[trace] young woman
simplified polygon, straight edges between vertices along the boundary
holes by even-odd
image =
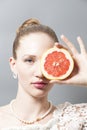
[[[81,53],[78,52],[74,46],[66,37],[62,35],[61,38],[67,45],[75,61],[75,68],[71,77],[63,81],[51,81],[45,78],[42,73],[40,68],[40,64],[41,58],[44,52],[55,45],[55,46],[60,47],[57,37],[55,33],[50,27],[40,24],[40,22],[36,19],[29,19],[22,24],[17,31],[15,41],[14,39],[13,48],[13,57],[10,57],[10,63],[11,69],[15,78],[17,77],[18,79],[18,90],[16,98],[9,104],[0,108],[0,130],[76,130],[82,130],[82,129],[86,130],[87,128],[87,104],[81,104],[73,105],[69,103],[65,103],[61,105],[55,106],[50,102],[48,100],[48,94],[52,87],[53,87],[54,83],[58,82],[60,84],[68,84],[83,85],[87,86],[87,53],[85,49],[84,45],[80,37],[77,38],[81,51]]]

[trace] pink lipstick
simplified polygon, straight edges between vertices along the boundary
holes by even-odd
[[[42,89],[46,87],[47,83],[41,82],[35,82],[31,84],[35,85],[33,86],[36,87],[38,89]]]

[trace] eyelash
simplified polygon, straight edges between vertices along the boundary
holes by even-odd
[[[31,64],[35,61],[32,59],[26,59],[25,62],[27,62]]]

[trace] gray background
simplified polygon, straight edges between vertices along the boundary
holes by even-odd
[[[15,32],[18,26],[25,20],[32,17],[39,18],[40,21],[44,24],[46,24],[50,26],[54,29],[58,36],[58,38],[61,34],[65,34],[76,46],[79,49],[76,39],[76,38],[79,34],[84,40],[86,48],[87,46],[87,0],[0,0],[0,105],[3,105],[9,103],[11,99],[15,98],[17,90],[17,80],[14,80],[11,73],[9,65],[9,58],[12,54],[11,50],[13,42],[15,36]],[[49,100],[53,100],[54,104],[62,103],[66,101],[68,101],[74,103],[87,102],[87,88],[83,87],[71,86],[59,85],[55,85],[49,95]],[[60,38],[59,37],[60,42],[61,42]]]

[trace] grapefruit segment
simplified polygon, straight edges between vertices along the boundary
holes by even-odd
[[[72,57],[68,51],[66,49],[62,48],[61,49],[56,47],[54,47],[46,51],[43,55],[41,59],[41,69],[44,76],[48,79],[52,80],[52,79],[54,80],[59,79],[57,80],[62,80],[66,78],[72,73],[74,66],[74,62]]]

